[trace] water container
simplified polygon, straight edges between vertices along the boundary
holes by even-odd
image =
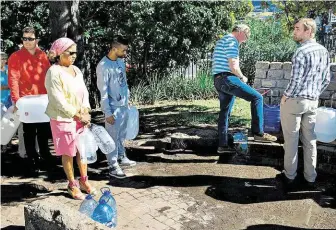
[[[248,138],[244,133],[240,132],[233,134],[233,140],[235,144],[235,149],[236,147],[237,152],[242,153],[247,153],[248,151]]]
[[[317,136],[317,141],[328,143],[334,141],[336,138],[336,109],[324,107],[319,107],[317,110],[317,115],[316,119],[315,132]]]
[[[103,153],[105,154],[109,154],[115,150],[115,147],[116,149],[115,143],[104,127],[93,124],[91,124],[90,129],[96,141],[98,146]]]
[[[6,112],[1,119],[1,145],[7,145],[16,132],[20,124],[20,122],[19,118],[16,113],[13,113],[14,109],[14,106],[11,106]]]
[[[113,209],[107,204],[105,200],[101,200],[98,205],[95,209],[92,215],[92,219],[109,227],[113,227],[112,218],[113,220],[114,213]]]
[[[128,110],[128,116],[127,129],[126,138],[127,140],[131,140],[135,138],[137,136],[139,129],[139,113],[135,106],[130,106]]]
[[[270,105],[264,104],[263,107],[264,125],[264,132],[277,133],[281,132],[280,131],[280,127],[281,123],[280,118],[280,105],[268,106]]]
[[[50,118],[45,114],[46,108],[48,104],[48,98],[47,94],[42,94],[44,95],[30,95],[22,97],[17,101],[16,105],[18,109],[18,114],[20,118],[20,121],[26,123],[36,123],[49,122]]]
[[[79,211],[84,214],[91,218],[92,215],[95,209],[98,205],[97,200],[96,202],[93,198],[93,195],[89,194],[85,197],[85,198],[84,202],[83,200],[80,206]]]
[[[99,200],[100,201],[105,200],[108,205],[113,209],[114,213],[112,220],[113,227],[116,227],[117,225],[117,209],[116,202],[109,188],[108,187],[104,187],[102,188],[101,189],[102,195]]]
[[[84,128],[84,130],[82,133],[78,134],[78,136],[76,139],[76,146],[80,154],[80,158],[83,163],[90,164],[96,162],[97,158],[96,152],[98,149],[97,143],[96,142],[92,133],[88,128]]]

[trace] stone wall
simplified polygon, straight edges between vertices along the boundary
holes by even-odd
[[[256,70],[254,84],[254,88],[258,89],[261,88],[271,88],[272,92],[267,93],[264,97],[265,99],[265,103],[274,105],[275,104],[279,104],[282,95],[288,84],[291,77],[291,72],[292,66],[291,62],[274,62],[260,61],[256,63]],[[331,63],[331,78],[332,80],[328,87],[322,94],[320,97],[320,104],[330,106],[331,98],[334,93],[334,100],[333,107],[336,108],[336,63]]]

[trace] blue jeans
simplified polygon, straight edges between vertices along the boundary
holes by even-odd
[[[105,127],[107,131],[114,141],[116,146],[115,150],[112,152],[106,155],[106,157],[110,166],[114,166],[117,162],[118,158],[125,156],[125,150],[124,143],[126,135],[126,131],[128,118],[128,108],[127,106],[125,107],[119,107],[113,108],[117,111],[116,114],[115,123],[112,125],[106,122],[105,123]]]
[[[218,126],[219,142],[219,146],[228,146],[228,123],[231,112],[236,96],[245,100],[251,102],[251,112],[252,120],[251,129],[253,134],[262,135],[264,131],[263,130],[263,98],[261,94],[251,87],[243,82],[237,77],[233,75],[229,76],[219,76],[214,78],[214,83],[215,87],[219,94],[220,106],[220,110]]]

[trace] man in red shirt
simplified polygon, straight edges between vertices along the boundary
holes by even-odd
[[[11,92],[11,98],[14,104],[16,103],[19,98],[28,95],[48,94],[44,85],[46,73],[50,66],[50,64],[46,54],[37,46],[38,40],[34,28],[30,27],[23,28],[23,34],[22,38],[23,46],[20,50],[13,53],[8,60],[8,79]],[[48,166],[51,164],[51,156],[48,144],[48,140],[51,135],[49,122],[44,123],[23,123],[24,141],[27,154],[30,165],[27,167],[30,173],[36,174],[39,169],[39,157],[35,147],[35,139],[37,138],[41,156],[45,161],[43,165]]]

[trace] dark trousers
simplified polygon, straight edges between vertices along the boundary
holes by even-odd
[[[220,106],[220,110],[218,126],[219,142],[219,146],[228,146],[228,126],[230,114],[235,101],[235,97],[238,97],[250,102],[251,102],[251,112],[252,120],[251,129],[253,134],[263,134],[263,98],[261,94],[254,89],[248,85],[244,83],[237,77],[233,75],[224,76],[215,76],[214,83],[215,87],[219,94]]]
[[[35,141],[37,136],[37,139],[40,151],[40,155],[42,159],[46,161],[50,161],[51,159],[51,155],[48,143],[48,139],[51,138],[51,130],[49,121],[44,123],[23,123],[23,134],[26,151],[28,159],[31,163],[36,162],[34,163],[38,163],[39,159],[39,156],[36,150]]]

